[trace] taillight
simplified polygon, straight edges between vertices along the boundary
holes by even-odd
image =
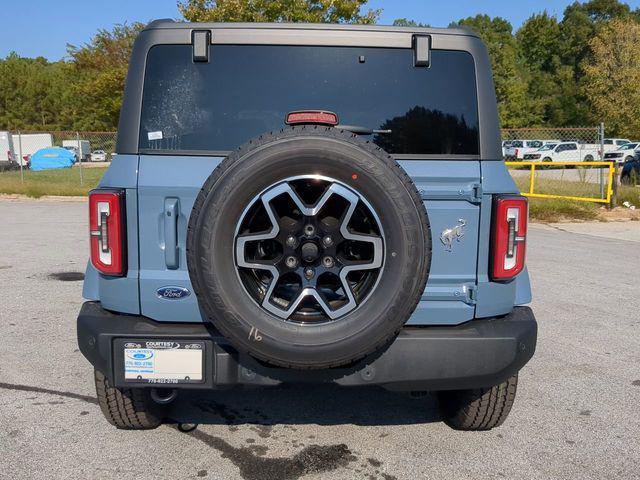
[[[322,111],[299,111],[288,113],[284,122],[288,125],[309,124],[316,124],[334,126],[338,124],[338,115],[332,112]]]
[[[519,154],[519,150],[517,147],[515,151],[515,155],[517,158]]]
[[[126,271],[126,253],[125,208],[124,204],[125,194],[124,190],[106,189],[96,189],[89,192],[89,216],[91,260],[94,267],[101,273],[112,276],[123,276]]]
[[[526,198],[521,196],[498,196],[494,202],[493,209],[491,271],[491,278],[495,281],[505,281],[513,278],[525,268],[525,257],[526,235],[528,216],[528,202]]]

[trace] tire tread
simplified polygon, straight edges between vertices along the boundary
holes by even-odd
[[[108,422],[120,429],[140,430],[147,429],[154,429],[160,425],[162,419],[152,404],[148,392],[142,389],[122,389],[111,386],[102,372],[94,370],[95,385],[99,406]]]
[[[514,375],[503,382],[492,387],[455,391],[447,391],[438,393],[443,418],[445,423],[456,430],[477,431],[488,430],[502,425],[508,416],[515,400],[518,376]]]

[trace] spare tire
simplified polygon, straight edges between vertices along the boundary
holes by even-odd
[[[288,128],[261,136],[232,153],[217,167],[205,183],[196,200],[190,217],[187,240],[187,260],[190,277],[201,309],[218,330],[239,350],[273,365],[300,369],[325,368],[349,364],[382,348],[394,338],[414,310],[424,291],[431,259],[431,239],[427,213],[415,186],[401,167],[382,149],[350,133],[331,127],[305,126]]]

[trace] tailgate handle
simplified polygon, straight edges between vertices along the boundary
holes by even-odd
[[[165,262],[168,269],[178,269],[179,263],[178,230],[177,232],[179,212],[179,200],[176,198],[166,198],[164,202],[164,226],[165,248]]]

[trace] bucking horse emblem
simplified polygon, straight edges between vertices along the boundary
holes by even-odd
[[[464,226],[466,225],[466,221],[463,219],[459,219],[458,223],[455,227],[446,229],[440,234],[440,239],[444,246],[446,251],[452,251],[454,240],[460,243],[460,239],[464,236]]]

